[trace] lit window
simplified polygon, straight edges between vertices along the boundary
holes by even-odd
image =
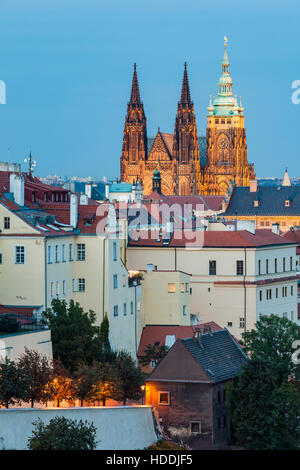
[[[168,292],[170,293],[174,293],[175,291],[175,283],[169,283],[168,286]]]
[[[181,283],[181,293],[184,293],[185,291],[185,284],[183,283]]]
[[[170,392],[166,392],[160,391],[158,393],[158,404],[161,405],[169,405],[170,403]]]
[[[126,285],[126,277],[127,276],[123,275],[123,287],[127,286]]]
[[[85,256],[85,244],[77,244],[77,260],[82,261],[86,259]]]
[[[15,246],[15,264],[25,264],[25,247],[23,246]]]
[[[56,281],[56,292],[55,292],[58,297],[59,295],[59,281]]]
[[[78,291],[80,292],[84,292],[85,290],[85,279],[83,278],[79,278],[78,281]]]
[[[51,282],[50,285],[50,292],[52,298],[54,295],[54,282]]]

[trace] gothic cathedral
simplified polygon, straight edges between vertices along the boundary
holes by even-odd
[[[178,103],[174,134],[162,133],[159,128],[155,138],[147,138],[146,119],[140,95],[136,69],[136,64],[134,68],[131,95],[127,108],[127,113],[125,121],[121,163],[121,180],[132,183],[138,180],[142,183],[145,195],[149,195],[152,191],[152,179],[154,171],[158,169],[161,176],[161,193],[167,195],[221,195],[225,194],[231,181],[240,186],[249,186],[249,180],[255,177],[253,164],[248,164],[247,157],[247,146],[242,105],[238,103],[232,92],[232,82],[229,72],[229,62],[227,52],[227,45],[225,41],[225,50],[222,65],[222,74],[219,80],[218,93],[212,104],[211,99],[208,110],[206,138],[197,136],[197,129],[193,103],[191,99],[186,64],[184,70],[181,97]]]

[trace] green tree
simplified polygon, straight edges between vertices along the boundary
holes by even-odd
[[[117,395],[119,399],[122,399],[124,407],[126,404],[126,399],[132,399],[137,400],[141,398],[142,394],[141,386],[145,380],[145,376],[136,365],[132,358],[130,354],[125,351],[119,351],[116,358],[115,363],[119,391]]]
[[[93,423],[83,422],[82,420],[78,421],[57,416],[51,419],[48,424],[45,424],[39,419],[33,423],[34,427],[32,434],[28,441],[28,450],[95,450],[98,442],[96,440],[96,429]]]
[[[48,360],[46,356],[40,354],[36,351],[25,348],[25,353],[21,355],[18,361],[18,366],[23,372],[26,377],[27,384],[26,395],[25,400],[31,402],[31,407],[34,408],[34,402],[44,401],[45,397],[45,389],[46,385],[51,379],[53,374],[53,370],[52,363]]]
[[[151,361],[155,361],[156,365],[159,363],[162,358],[166,356],[167,353],[169,348],[168,347],[164,345],[160,345],[159,341],[153,343],[153,345],[149,344],[145,347],[144,352],[144,356],[140,357],[140,362],[142,366],[146,366],[150,364]]]
[[[104,354],[110,354],[111,350],[109,339],[109,321],[106,313],[104,317],[100,326],[100,335],[102,346],[102,350]]]
[[[74,395],[80,402],[80,406],[82,407],[85,400],[89,400],[93,399],[94,388],[97,383],[98,379],[98,373],[97,369],[95,365],[91,366],[85,364],[81,364],[74,374]]]
[[[10,360],[7,357],[4,362],[0,363],[0,404],[7,408],[11,405],[19,403],[26,398],[26,395],[28,386],[26,374],[24,373],[23,369],[19,368],[15,362]]]
[[[104,407],[106,404],[106,400],[112,398],[118,398],[120,392],[119,387],[120,384],[118,376],[118,371],[115,365],[108,363],[99,362],[94,364],[97,372],[97,381],[93,388],[92,392],[94,399],[101,401]]]
[[[92,365],[93,361],[101,358],[102,348],[102,338],[99,326],[95,326],[96,316],[94,311],[84,312],[82,307],[71,299],[69,305],[64,301],[57,299],[53,299],[52,304],[52,309],[48,309],[44,314],[44,319],[50,325],[53,347],[53,354],[55,359],[60,359],[64,366],[72,373],[83,363]]]
[[[270,372],[276,380],[278,385],[287,380],[290,376],[294,374],[297,366],[292,361],[292,344],[294,340],[298,338],[298,329],[297,325],[286,318],[281,318],[275,315],[260,317],[256,324],[256,329],[242,334],[243,342],[246,351],[250,357],[264,360],[266,365],[270,368]]]
[[[230,410],[231,422],[231,435],[233,442],[247,449],[258,450],[283,448],[283,446],[293,446],[296,438],[297,421],[299,423],[299,392],[293,384],[284,383],[279,386],[277,382],[278,379],[271,374],[269,362],[256,358],[251,358],[243,372],[235,377],[228,391],[228,402]]]

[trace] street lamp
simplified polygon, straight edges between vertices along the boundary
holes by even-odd
[[[144,399],[146,387],[147,386],[143,385],[141,386],[142,394],[142,406],[144,403]]]

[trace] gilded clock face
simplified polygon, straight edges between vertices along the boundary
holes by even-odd
[[[220,149],[224,149],[228,148],[228,142],[226,138],[222,138],[219,142],[219,147]]]

